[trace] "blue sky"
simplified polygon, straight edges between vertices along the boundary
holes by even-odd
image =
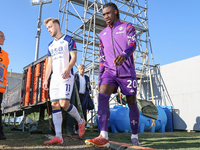
[[[200,23],[200,0],[152,0],[148,2],[148,19],[150,35],[155,64],[164,65],[199,55],[200,55],[200,50],[199,46],[200,42],[200,29],[199,31]],[[0,26],[0,30],[4,32],[6,39],[2,48],[9,53],[10,62],[9,67],[9,72],[11,68],[13,72],[22,73],[24,67],[28,65],[33,62],[35,58],[35,54],[36,38],[35,38],[37,27],[37,20],[39,13],[39,5],[32,6],[29,0],[0,0],[0,8],[1,12],[0,19],[1,21]],[[43,5],[42,14],[42,21],[49,17],[53,17],[58,18],[59,0],[53,0],[53,3]],[[45,26],[42,25],[41,31],[39,58],[47,54],[47,46],[49,42],[53,40],[47,31]],[[83,58],[77,58],[80,60]]]

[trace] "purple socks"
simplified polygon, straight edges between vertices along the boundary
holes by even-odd
[[[105,94],[99,93],[98,104],[98,120],[100,128],[100,131],[107,131],[108,133],[108,122],[109,122],[108,120],[110,116],[109,101],[110,96]],[[132,134],[136,134],[138,133],[139,119],[139,110],[137,106],[137,103],[133,104],[135,105],[128,105],[129,107],[129,115],[130,121],[132,132]]]
[[[110,96],[105,94],[99,93],[98,104],[98,120],[100,127],[100,131],[107,131],[108,133],[108,120],[110,116],[109,101]]]
[[[129,115],[130,121],[132,132],[132,134],[137,134],[138,133],[139,119],[139,110],[137,106],[137,103],[133,104],[135,105],[128,105],[129,107]]]

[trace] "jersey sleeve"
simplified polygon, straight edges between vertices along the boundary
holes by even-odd
[[[47,54],[49,58],[51,55],[50,51],[49,50],[48,48],[48,53]]]
[[[127,24],[126,32],[127,34],[127,43],[128,47],[122,52],[122,55],[125,55],[128,60],[128,56],[129,58],[135,50],[136,48],[136,42],[137,38],[135,29],[130,22],[129,24]]]
[[[49,58],[51,55],[49,47],[50,47],[50,46],[53,42],[53,41],[49,43],[48,47],[48,51],[47,54]]]
[[[69,52],[77,52],[76,43],[74,39],[72,37],[69,41]]]
[[[100,56],[99,67],[99,77],[98,81],[100,82],[100,80],[105,68],[104,66],[105,58],[104,51],[104,47],[102,42],[100,38],[99,41],[99,52]]]

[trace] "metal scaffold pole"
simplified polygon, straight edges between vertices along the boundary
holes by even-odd
[[[137,94],[138,98],[150,100],[149,92],[150,86],[149,70],[155,66],[154,61],[152,49],[150,41],[150,37],[148,25],[147,8],[148,10],[147,0],[60,0],[59,5],[59,17],[62,27],[64,23],[65,25],[65,30],[69,35],[73,37],[77,44],[78,50],[78,59],[77,63],[81,63],[86,66],[85,73],[89,74],[92,85],[92,95],[94,104],[98,105],[97,104],[98,95],[97,85],[99,62],[99,47],[98,43],[99,33],[107,26],[103,18],[102,13],[102,9],[104,4],[109,2],[113,2],[118,6],[120,15],[120,20],[126,22],[131,22],[135,28],[137,36],[137,48],[133,54],[135,65],[138,81],[144,82],[147,86],[146,93],[141,94]],[[146,55],[148,55],[148,61],[146,61]],[[63,22],[65,19],[66,23]],[[139,91],[144,91],[143,89]]]

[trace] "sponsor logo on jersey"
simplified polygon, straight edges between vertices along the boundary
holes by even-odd
[[[61,46],[57,48],[55,48],[50,50],[52,56],[56,55],[57,54],[62,54],[63,52],[63,47]]]
[[[121,25],[118,29],[121,31],[123,28]]]
[[[117,34],[120,34],[125,33],[125,30],[121,31],[115,33]]]
[[[103,34],[103,36],[107,34],[105,31]]]
[[[65,41],[61,41],[60,44],[63,44],[64,42]]]
[[[135,92],[132,88],[130,91],[130,93],[134,93]]]
[[[69,96],[69,93],[67,93],[66,96]]]
[[[63,57],[63,55],[60,56],[59,54],[58,56],[54,56],[53,55],[52,60],[62,59]]]

